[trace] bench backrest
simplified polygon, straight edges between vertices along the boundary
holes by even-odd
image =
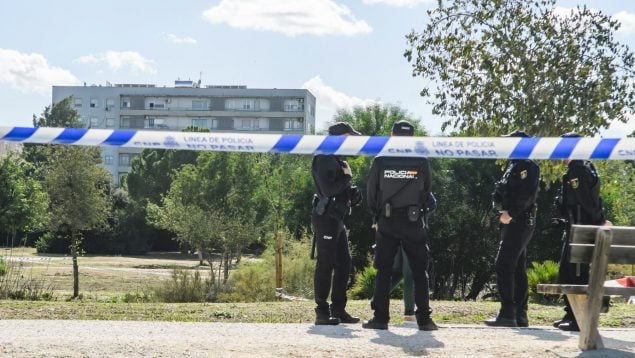
[[[570,237],[571,241],[571,254],[570,263],[591,263],[593,252],[595,246],[597,231],[599,228],[611,230],[612,235],[608,258],[608,263],[625,264],[635,264],[635,227],[623,227],[619,226],[605,227],[586,225],[572,225]]]

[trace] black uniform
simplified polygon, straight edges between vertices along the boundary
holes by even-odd
[[[526,268],[526,248],[532,236],[535,227],[536,207],[535,203],[539,184],[540,170],[538,165],[532,160],[511,160],[502,178],[496,184],[496,190],[494,194],[494,203],[500,211],[507,211],[512,220],[509,224],[501,224],[501,241],[495,264],[496,268],[497,285],[501,302],[501,308],[498,319],[515,320],[519,326],[528,326],[527,317],[528,287]]]
[[[372,163],[367,185],[367,198],[369,206],[375,216],[378,227],[376,234],[376,249],[374,265],[377,270],[373,300],[374,317],[372,321],[376,324],[387,324],[389,320],[389,298],[393,261],[400,244],[409,260],[411,269],[413,274],[417,320],[420,327],[430,318],[429,295],[427,270],[428,258],[427,237],[422,214],[431,185],[430,167],[426,158],[376,157]]]
[[[567,224],[564,236],[564,240],[560,262],[558,284],[572,284],[587,285],[589,278],[589,264],[575,264],[569,263],[570,259],[569,233],[572,224],[603,225],[606,221],[599,195],[600,187],[600,179],[592,163],[587,161],[573,160],[568,165],[568,170],[562,178],[562,196],[560,205],[561,213]],[[565,295],[565,316],[562,321],[576,321],[569,303]]]
[[[317,191],[314,200],[312,218],[317,250],[317,259],[314,277],[314,289],[317,314],[337,317],[344,312],[347,301],[346,290],[352,266],[352,259],[349,251],[347,234],[343,219],[349,213],[354,193],[352,188],[352,178],[343,172],[344,161],[333,155],[317,155],[313,158],[312,173]],[[330,312],[327,300],[330,291],[331,299]]]

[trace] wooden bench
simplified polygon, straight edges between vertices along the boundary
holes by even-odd
[[[596,349],[604,347],[598,331],[599,316],[603,295],[612,295],[631,296],[635,295],[635,287],[604,287],[608,263],[623,264],[635,264],[635,227],[607,227],[584,225],[572,225],[570,239],[571,252],[570,263],[590,263],[589,285],[547,284],[538,285],[537,289],[538,293],[555,294],[566,294],[571,306],[580,330],[579,349],[584,350]]]

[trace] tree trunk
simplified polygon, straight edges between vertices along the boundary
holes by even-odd
[[[223,272],[223,283],[226,284],[228,279],[229,273],[230,254],[227,250],[224,254],[223,267],[224,265]]]
[[[79,244],[77,240],[77,234],[72,233],[71,236],[72,243],[71,244],[71,249],[73,268],[73,294],[72,298],[79,298],[79,275],[78,268],[77,253]]]
[[[204,264],[203,249],[202,244],[199,244],[197,249],[198,251],[199,262],[199,266],[202,266]]]

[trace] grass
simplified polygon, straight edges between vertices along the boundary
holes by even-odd
[[[22,265],[22,274],[53,283],[55,298],[51,301],[0,300],[0,318],[5,319],[47,319],[118,320],[212,322],[287,323],[309,323],[314,321],[314,303],[309,301],[246,303],[163,303],[151,302],[150,287],[170,278],[173,267],[188,270],[199,269],[203,275],[209,274],[209,266],[198,267],[198,257],[193,255],[185,256],[175,253],[158,253],[141,256],[83,256],[79,258],[80,288],[82,299],[68,301],[72,290],[72,263],[69,257],[62,255],[38,255],[33,248],[15,248],[0,253],[7,257],[27,259],[22,261],[11,261],[12,265]],[[482,301],[473,302],[441,301],[432,301],[433,317],[440,324],[477,324],[496,314],[499,307],[498,302]],[[613,301],[610,313],[601,315],[601,327],[635,327],[635,306]],[[531,325],[549,326],[553,321],[562,317],[562,305],[546,305],[530,304],[529,316]],[[367,300],[350,300],[347,309],[353,314],[368,320],[372,314]],[[392,323],[402,323],[403,306],[401,300],[391,300]]]
[[[4,319],[44,319],[115,320],[166,321],[201,322],[287,323],[310,323],[314,321],[313,302],[307,302],[217,303],[141,303],[105,302],[87,299],[72,301],[0,301],[0,316]],[[432,301],[433,317],[440,324],[479,324],[497,312],[499,305],[495,302],[476,302]],[[609,313],[601,315],[600,327],[635,327],[635,317],[632,307],[621,302],[613,305]],[[532,305],[529,312],[530,324],[534,326],[550,326],[551,322],[562,317],[562,307],[558,305]],[[365,319],[371,318],[372,313],[367,301],[349,301],[348,311]],[[402,323],[402,303],[394,299],[391,303],[392,324]]]

